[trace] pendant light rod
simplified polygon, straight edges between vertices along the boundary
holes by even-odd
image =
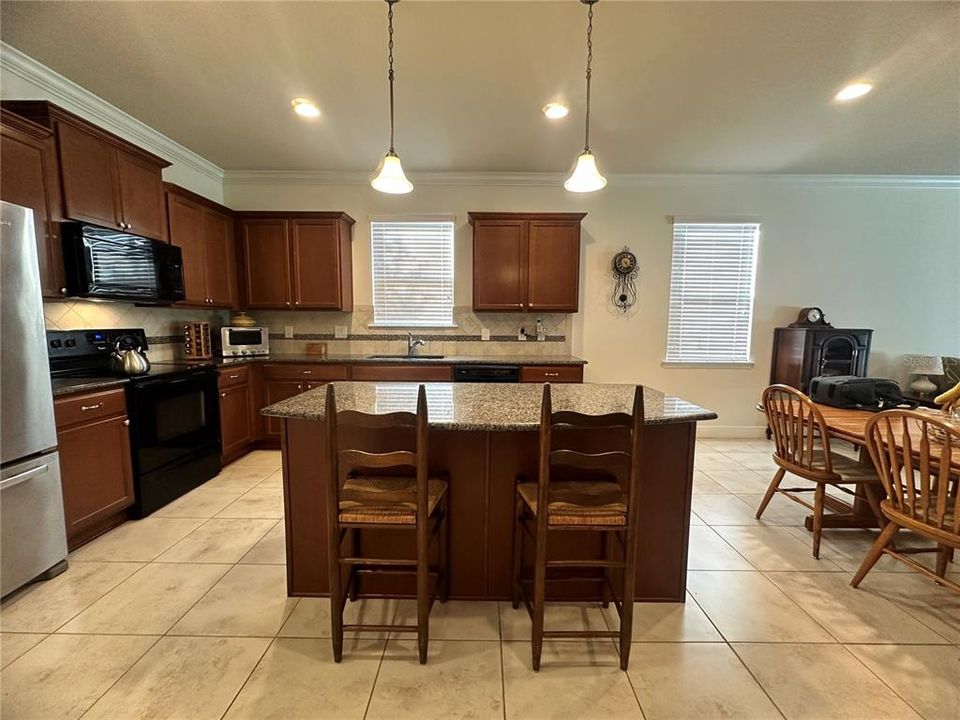
[[[588,5],[587,50],[586,81],[586,111],[585,134],[585,152],[589,152],[590,116],[591,99],[592,59],[592,41],[593,19],[593,5],[599,0],[581,0],[583,3]]]
[[[389,154],[395,155],[394,138],[394,82],[395,76],[393,51],[394,47],[393,14],[393,5],[400,0],[385,0],[388,4],[388,64],[389,68],[388,72],[389,90],[390,126],[390,139]]]

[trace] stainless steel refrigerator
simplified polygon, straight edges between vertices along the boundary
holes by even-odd
[[[33,210],[2,201],[0,205],[0,596],[5,596],[35,579],[50,578],[66,569],[67,548],[53,403],[43,315]]]

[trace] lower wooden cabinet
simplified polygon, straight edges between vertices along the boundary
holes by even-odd
[[[583,383],[583,367],[579,365],[545,365],[541,366],[527,365],[521,368],[521,381],[527,383],[535,382],[540,383],[548,382],[553,383]]]
[[[255,439],[254,422],[251,391],[249,384],[244,384],[219,390],[222,446],[221,453],[223,463],[228,463],[245,453],[248,447]]]
[[[306,391],[306,383],[295,380],[275,380],[265,379],[264,384],[264,407],[292,397]],[[282,421],[273,417],[266,417],[265,422],[265,435],[267,440],[280,441]]]
[[[451,365],[415,364],[369,364],[361,363],[352,367],[351,374],[351,379],[355,381],[385,381],[408,382],[450,382],[453,378],[453,369]]]
[[[124,389],[57,398],[55,403],[61,475],[68,546],[71,550],[125,520],[126,509],[134,503],[134,489],[130,437]]]

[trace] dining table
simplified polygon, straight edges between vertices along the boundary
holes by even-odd
[[[873,464],[866,446],[866,426],[869,419],[875,416],[875,412],[857,409],[839,408],[819,403],[814,403],[823,417],[828,435],[832,439],[851,443],[859,452],[859,462]],[[852,503],[848,502],[841,498],[827,495],[824,503],[831,512],[823,516],[823,528],[875,528],[880,526],[880,521],[873,509],[867,495],[875,490],[868,485],[863,484],[858,487]],[[960,448],[953,448],[950,461],[951,469],[960,475]],[[922,433],[919,423],[910,432],[912,447],[919,448]],[[805,518],[805,527],[812,531],[813,519],[811,514]],[[920,409],[920,412],[929,413],[934,416],[941,415],[937,410]],[[762,411],[762,405],[757,408]]]

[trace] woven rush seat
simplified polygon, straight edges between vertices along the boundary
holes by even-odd
[[[343,523],[357,523],[415,525],[417,508],[416,496],[417,486],[416,477],[398,476],[356,476],[346,480],[340,492],[339,511],[339,520]],[[428,482],[428,515],[432,515],[435,509],[447,490],[447,483],[439,478],[430,478]]]
[[[618,483],[605,481],[554,481],[549,485],[548,525],[592,525],[625,526],[627,515],[627,496]],[[521,483],[517,487],[519,495],[535,516],[537,512],[537,499],[538,487],[536,483]]]

